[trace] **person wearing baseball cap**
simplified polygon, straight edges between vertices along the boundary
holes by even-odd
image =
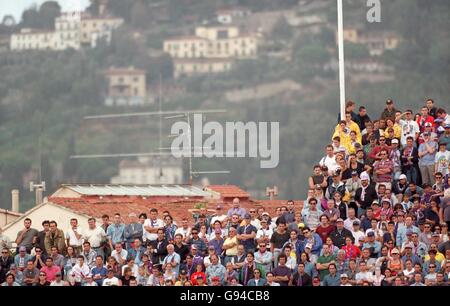
[[[329,236],[331,239],[334,245],[341,249],[346,243],[345,241],[347,237],[349,237],[353,240],[351,241],[354,242],[354,238],[352,232],[345,228],[344,224],[344,220],[342,218],[338,218],[336,221],[336,229],[332,232],[331,232]]]

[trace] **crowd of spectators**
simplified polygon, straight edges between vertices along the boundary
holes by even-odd
[[[55,221],[44,221],[40,232],[28,217],[14,241],[0,232],[0,283],[4,286],[358,286],[448,286],[450,274],[450,245],[448,231],[450,220],[450,117],[443,108],[435,108],[433,100],[429,99],[416,116],[412,110],[399,111],[389,98],[381,115],[372,120],[363,106],[355,113],[355,103],[347,102],[345,120],[339,121],[323,157],[319,156],[309,180],[308,198],[298,202],[290,201],[270,213],[262,207],[243,208],[238,198],[234,199],[231,208],[227,210],[219,203],[212,214],[204,206],[174,223],[169,209],[161,213],[156,209],[129,216],[134,221],[125,225],[120,214],[104,215],[102,224],[96,224],[94,217],[81,226],[76,219],[70,220],[71,227],[63,232]]]

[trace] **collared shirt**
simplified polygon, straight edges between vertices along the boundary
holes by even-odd
[[[84,235],[85,241],[88,241],[91,245],[92,248],[97,248],[101,246],[101,243],[104,237],[106,237],[106,234],[102,227],[97,226],[93,229],[88,228],[87,230],[86,230]]]
[[[212,284],[212,283],[211,279],[214,277],[219,277],[220,279],[220,283],[223,284],[224,284],[225,279],[225,275],[226,271],[225,267],[219,263],[217,264],[212,264],[207,267],[205,272],[207,276],[208,284]]]
[[[244,208],[240,207],[236,208],[233,207],[229,209],[227,213],[227,216],[230,217],[234,214],[236,214],[243,218],[245,217],[246,211]]]
[[[176,266],[172,268],[172,271],[176,273],[177,277],[178,276],[180,265],[180,263],[181,259],[179,254],[175,252],[171,253],[173,254],[169,254],[164,258],[163,263],[164,264],[168,264],[172,262],[176,263]]]
[[[117,243],[122,243],[125,241],[124,234],[125,228],[125,224],[122,223],[118,225],[114,224],[112,224],[108,227],[107,231],[107,235],[109,239],[111,239],[113,246]]]
[[[323,280],[323,286],[339,286],[340,284],[340,275],[338,275],[337,273],[333,276],[330,274],[326,275]]]

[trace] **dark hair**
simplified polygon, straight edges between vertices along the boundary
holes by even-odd
[[[42,226],[47,225],[45,224],[49,225],[50,223],[50,221],[49,220],[45,220],[42,222]],[[27,219],[29,220],[32,221],[28,218],[24,220],[28,220]]]
[[[57,222],[53,220],[49,222],[50,226],[51,224],[55,224],[55,226],[57,226]]]
[[[436,114],[439,115],[446,113],[446,112],[443,108],[439,108],[438,110],[437,108]]]
[[[156,208],[152,208],[151,207],[150,212],[154,212],[158,213],[158,210]]]
[[[106,219],[105,218],[109,219],[109,216],[107,214],[103,214],[105,215],[102,215],[102,219]]]
[[[147,217],[146,213],[141,213],[139,216],[139,218],[144,217],[146,220],[147,218]]]
[[[120,217],[121,216],[120,213],[117,212],[113,215],[115,216],[119,216]]]
[[[91,245],[89,241],[84,241],[83,245],[89,245],[90,246]]]
[[[285,254],[281,254],[278,256],[278,260],[279,262],[281,258],[285,258],[283,259],[287,260],[287,256]]]
[[[92,217],[87,220],[89,221],[96,221],[96,219]]]
[[[365,110],[367,108],[363,106],[360,106],[359,109],[359,111]]]

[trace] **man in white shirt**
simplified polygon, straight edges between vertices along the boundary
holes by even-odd
[[[181,227],[177,228],[177,229],[175,232],[175,237],[177,234],[181,234],[183,237],[184,242],[186,242],[190,239],[191,233],[191,227],[188,226],[188,219],[184,217],[181,221]],[[214,224],[213,222],[212,224]]]
[[[273,229],[269,227],[266,219],[264,218],[260,221],[261,227],[257,232],[255,239],[256,239],[257,243],[264,243],[268,246],[269,246],[271,237],[273,233]]]
[[[334,150],[332,145],[327,145],[326,150],[326,156],[325,156],[321,159],[319,163],[321,167],[326,166],[328,169],[329,175],[333,175],[332,174],[336,169],[338,166],[335,159]]]
[[[210,222],[211,226],[213,225],[216,220],[220,221],[223,225],[227,218],[227,215],[225,214],[223,214],[223,206],[220,204],[219,203],[216,207],[216,212],[212,217]]]
[[[72,246],[74,250],[76,255],[80,254],[82,250],[83,236],[83,231],[78,226],[78,221],[76,218],[72,218],[70,221],[71,228],[67,231],[65,235],[66,241],[67,246]]]
[[[158,229],[163,228],[164,224],[163,220],[159,219],[158,218],[158,211],[155,207],[150,210],[150,218],[145,220],[144,225],[144,237],[147,242],[155,241],[158,238],[157,233]]]
[[[400,115],[400,118],[404,116],[405,115],[406,116],[406,120],[399,120],[400,127],[402,128],[401,139],[401,143],[403,147],[406,146],[407,140],[407,139],[410,135],[415,141],[418,138],[420,131],[419,127],[416,121],[413,120],[413,114],[412,110],[406,110],[406,112]]]
[[[367,281],[370,283],[374,282],[373,281],[373,273],[368,270],[367,267],[366,263],[365,261],[361,261],[359,264],[360,272],[357,273],[355,277],[357,284],[361,285],[363,281]]]
[[[123,249],[121,244],[120,243],[116,243],[115,248],[116,249],[112,251],[111,256],[115,258],[120,265],[124,265],[126,262],[126,261],[128,254],[127,250]]]
[[[348,217],[344,222],[344,226],[347,230],[352,231],[353,231],[353,226],[356,220],[357,221],[359,225],[359,220],[356,216],[355,209],[353,208],[348,208]]]
[[[102,256],[104,259],[104,254],[103,247],[101,247],[102,241],[106,241],[107,237],[105,231],[100,227],[96,226],[96,222],[95,218],[89,218],[88,221],[88,229],[85,231],[84,236],[84,241],[86,241],[90,243],[91,247],[96,253],[96,254]]]
[[[103,282],[102,286],[119,286],[119,280],[118,278],[114,276],[114,270],[110,269],[107,272],[107,278],[104,279]]]
[[[356,220],[353,223],[353,228],[352,226],[351,232],[354,238],[355,244],[358,247],[362,247],[363,244],[365,240],[365,234],[364,232],[360,230],[360,221]]]

